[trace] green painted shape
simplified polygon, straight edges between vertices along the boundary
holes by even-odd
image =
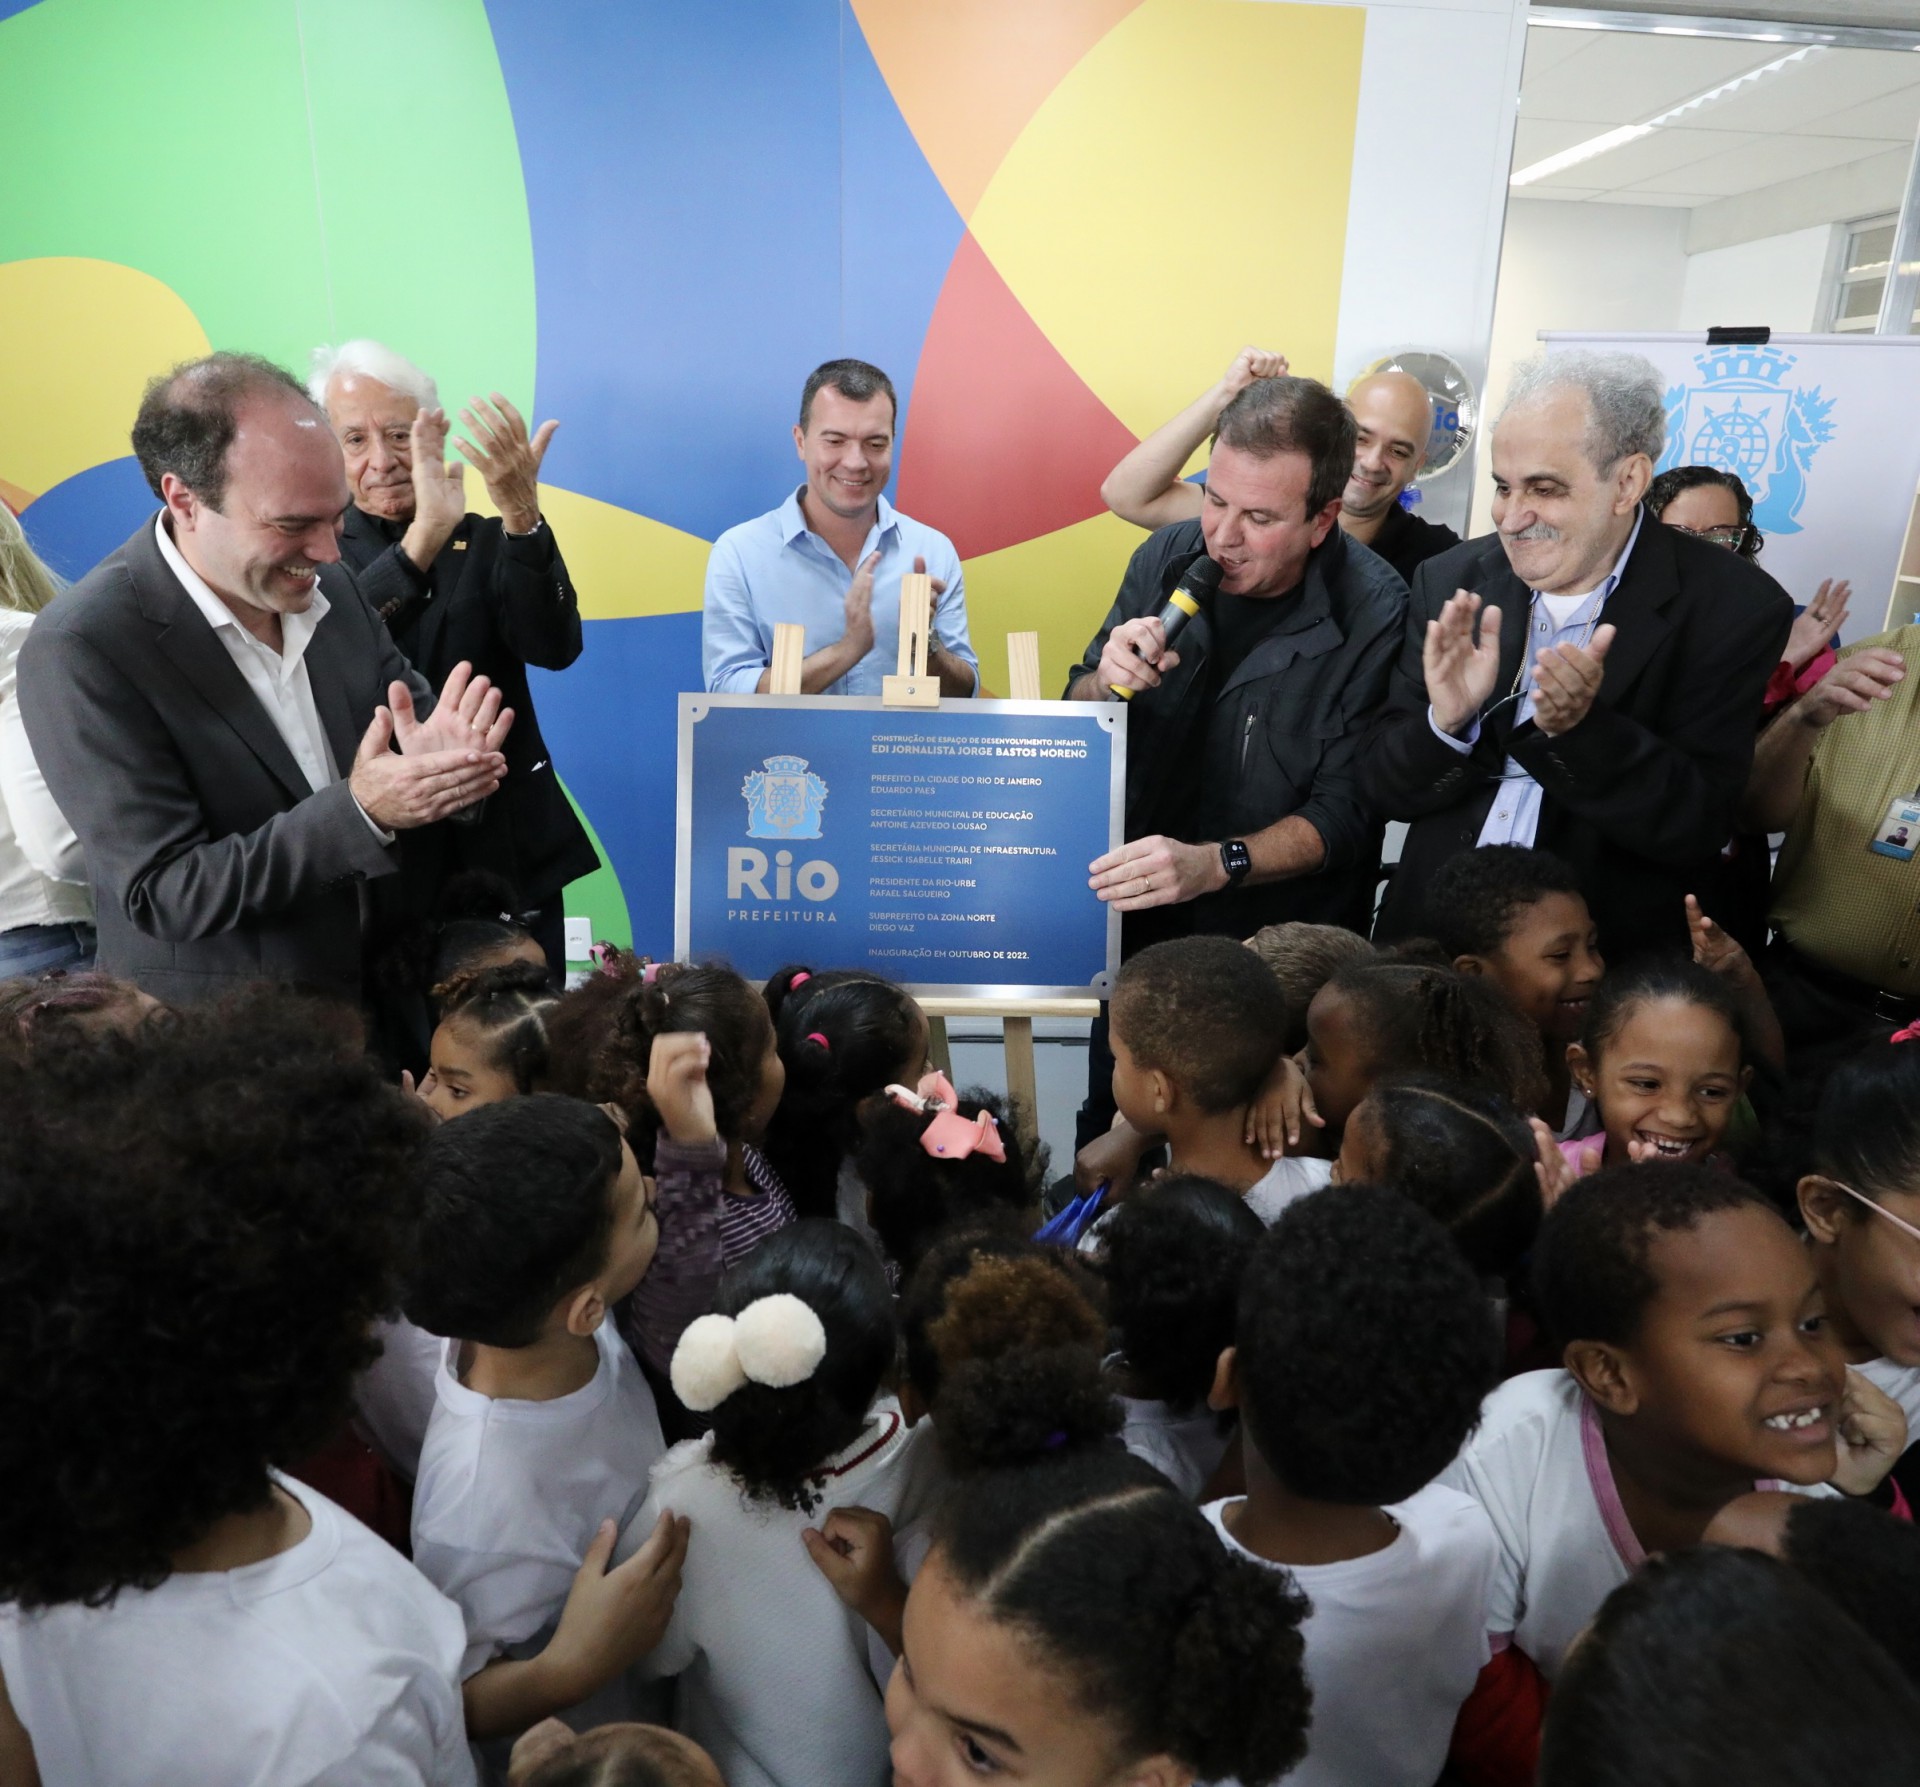
[[[634,945],[629,909],[621,886],[592,823],[568,790],[566,796],[581,820],[600,859],[599,869],[569,884],[563,891],[564,910],[568,917],[587,917],[593,940],[610,942],[629,949]]]
[[[8,201],[0,210],[0,261],[66,254],[123,263],[167,283],[194,312],[214,345],[262,352],[303,373],[314,345],[360,333],[382,337],[429,368],[457,403],[471,391],[499,389],[531,406],[536,347],[531,231],[512,115],[482,0],[199,0],[163,7],[146,0],[46,0],[0,24],[0,165],[8,169]]]

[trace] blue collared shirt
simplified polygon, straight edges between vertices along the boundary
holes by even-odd
[[[705,684],[710,692],[751,693],[770,664],[775,624],[794,621],[803,627],[808,655],[839,640],[845,633],[844,603],[855,574],[826,542],[808,529],[796,489],[777,509],[726,531],[713,545],[706,576],[702,638]],[[875,647],[844,676],[821,692],[833,695],[879,696],[884,678],[897,670],[900,579],[923,557],[928,575],[947,586],[935,599],[933,631],[937,645],[972,668],[978,686],[978,662],[968,637],[961,562],[946,536],[896,511],[883,495],[856,564],[878,551],[872,602]]]
[[[1638,512],[1627,542],[1607,577],[1557,625],[1538,590],[1530,593],[1529,638],[1522,652],[1516,727],[1531,717],[1534,711],[1533,668],[1540,652],[1552,646],[1586,646],[1610,596],[1618,587],[1646,516],[1644,509]],[[1475,846],[1510,844],[1532,847],[1537,836],[1543,789],[1511,755],[1505,761],[1499,785]],[[1480,719],[1476,719],[1465,738],[1444,733],[1433,720],[1431,705],[1428,711],[1430,728],[1449,746],[1465,756],[1479,737]]]

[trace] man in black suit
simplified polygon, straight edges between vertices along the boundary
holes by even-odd
[[[1650,362],[1625,354],[1563,353],[1521,367],[1492,436],[1495,536],[1470,541],[1422,565],[1415,575],[1400,660],[1362,761],[1365,791],[1382,814],[1411,824],[1376,932],[1387,939],[1419,932],[1421,891],[1437,867],[1460,849],[1496,843],[1534,844],[1567,858],[1580,876],[1609,957],[1688,942],[1683,908],[1730,836],[1754,747],[1762,694],[1793,622],[1790,598],[1756,565],[1660,525],[1640,506],[1666,435],[1662,383]]]
[[[339,560],[336,529],[349,500],[341,453],[322,416],[293,377],[265,360],[222,352],[176,369],[149,386],[133,431],[133,447],[163,509],[38,617],[19,657],[19,702],[36,760],[83,847],[98,914],[100,967],[171,1003],[202,999],[261,978],[351,1000],[361,992],[362,906],[368,885],[395,874],[407,847],[495,791],[506,768],[498,748],[513,718],[484,680],[456,666],[435,705],[428,685],[410,670]]]
[[[407,658],[431,681],[463,659],[491,680],[518,717],[506,745],[508,780],[474,824],[443,835],[444,862],[414,877],[413,905],[429,904],[444,873],[460,868],[485,870],[509,882],[556,975],[564,971],[563,888],[598,867],[597,855],[557,778],[534,711],[525,667],[563,670],[577,659],[584,643],[577,597],[550,527],[539,512],[538,471],[557,422],[547,421],[531,437],[519,411],[497,392],[490,403],[475,397],[461,415],[473,440],[455,439],[457,452],[479,472],[500,515],[490,519],[466,511],[463,464],[444,462],[449,425],[431,378],[388,348],[364,339],[316,351],[310,388],[339,435],[354,499],[341,534],[341,552]]]

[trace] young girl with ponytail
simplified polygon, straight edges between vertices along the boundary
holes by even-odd
[[[616,1557],[638,1548],[665,1507],[691,1520],[683,1587],[665,1636],[642,1666],[651,1676],[679,1676],[679,1726],[712,1755],[730,1787],[808,1787],[883,1780],[888,1748],[880,1685],[870,1665],[866,1628],[812,1564],[802,1535],[825,1503],[859,1503],[904,1526],[924,1519],[936,1482],[931,1448],[882,1387],[897,1349],[893,1300],[879,1258],[862,1238],[836,1221],[801,1220],[770,1237],[721,1281],[714,1311],[688,1326],[673,1356],[671,1382],[682,1403],[708,1420],[710,1432],[672,1449],[654,1469],[645,1505],[622,1537]]]

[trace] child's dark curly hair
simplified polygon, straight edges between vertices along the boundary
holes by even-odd
[[[536,1094],[486,1105],[437,1129],[429,1139],[419,1170],[423,1205],[417,1260],[408,1276],[404,1304],[409,1319],[427,1332],[509,1349],[536,1341],[559,1299],[596,1277],[606,1266],[614,1221],[614,1193],[625,1161],[616,1123],[599,1107],[555,1094]]]
[[[1464,976],[1438,962],[1391,958],[1348,964],[1327,983],[1354,1007],[1360,1029],[1370,1038],[1375,1075],[1424,1069],[1500,1093],[1516,1110],[1536,1111],[1546,1090],[1538,1032],[1483,979]]]
[[[56,1030],[67,1029],[89,1037],[131,1030],[153,1020],[165,1021],[166,1011],[132,983],[95,971],[57,971],[37,977],[0,981],[0,1032],[12,1032],[30,1046]]]
[[[612,948],[597,971],[578,986],[563,993],[545,1021],[549,1047],[549,1089],[597,1103],[613,1101],[608,1087],[610,1044],[618,1012],[645,969],[633,952]],[[626,1076],[624,1059],[618,1063],[622,1081]]]
[[[712,1459],[735,1476],[749,1496],[810,1513],[818,1506],[822,1465],[857,1438],[896,1354],[897,1332],[892,1295],[883,1266],[870,1244],[852,1228],[828,1219],[803,1219],[773,1233],[722,1278],[715,1300],[716,1313],[736,1317],[751,1303],[782,1292],[797,1297],[818,1315],[826,1334],[826,1355],[810,1378],[785,1388],[746,1382],[711,1411]]]
[[[1484,957],[1499,953],[1513,929],[1518,914],[1551,895],[1585,896],[1572,867],[1550,852],[1519,845],[1501,844],[1462,850],[1442,864],[1422,893],[1423,927],[1449,959],[1465,955]]]
[[[1192,936],[1151,945],[1126,961],[1117,977],[1110,1007],[1110,1027],[1142,1069],[1163,1071],[1205,1112],[1224,1112],[1254,1098],[1277,1061],[1289,1020],[1285,997],[1275,976],[1251,950],[1223,936]]]
[[[1533,1254],[1535,1306],[1560,1347],[1579,1339],[1629,1345],[1660,1287],[1649,1263],[1652,1243],[1658,1234],[1689,1231],[1717,1212],[1756,1207],[1783,1221],[1772,1203],[1732,1174],[1706,1164],[1649,1162],[1611,1167],[1578,1180],[1557,1201],[1543,1220]]]
[[[1850,1499],[1795,1497],[1784,1521],[1783,1555],[1792,1566],[1882,1646],[1912,1682],[1920,1686],[1920,1629],[1916,1629],[1912,1610],[1920,1599],[1920,1535],[1910,1521],[1898,1518],[1867,1502]]]
[[[1305,1754],[1310,1705],[1300,1628],[1309,1606],[1287,1575],[1227,1550],[1205,1516],[1145,1462],[1114,1449],[1065,1453],[1056,1461],[988,1473],[944,1501],[930,1563],[992,1619],[1021,1635],[1042,1667],[1065,1678],[1075,1706],[1109,1726],[1112,1750],[1122,1765],[1165,1753],[1204,1780],[1238,1779],[1246,1787],[1268,1787]]]
[[[1538,1231],[1542,1214],[1535,1139],[1527,1123],[1496,1093],[1429,1074],[1392,1075],[1375,1085],[1357,1116],[1371,1126],[1378,1157],[1369,1174],[1412,1200],[1445,1226],[1468,1261],[1482,1276],[1508,1278],[1517,1272]]]
[[[379,1355],[371,1323],[397,1303],[396,1268],[411,1241],[427,1116],[414,1101],[381,1082],[360,1051],[353,1025],[327,1007],[261,991],[177,1014],[167,1026],[95,1039],[51,1036],[27,1058],[0,1056],[0,1599],[28,1609],[62,1603],[106,1604],[122,1587],[153,1587],[171,1574],[171,1558],[225,1517],[263,1508],[271,1494],[268,1466],[294,1461],[320,1447],[346,1418],[351,1380]]]
[[[717,1134],[729,1141],[754,1141],[746,1131],[761,1092],[763,1064],[773,1044],[772,1022],[760,992],[728,966],[660,964],[650,982],[644,976],[626,979],[622,996],[612,1002],[611,1021],[592,1075],[597,1099],[617,1102],[630,1119],[629,1137],[643,1162],[650,1162],[661,1121],[645,1089],[653,1038],[664,1033],[702,1032],[708,1037],[711,1052],[706,1077],[713,1098]]]
[[[517,1091],[524,1096],[546,1086],[551,1055],[547,1022],[559,1003],[546,969],[529,962],[516,962],[460,971],[432,989],[441,1024],[464,1028],[473,1034],[490,1066],[511,1076]]]
[[[803,1216],[834,1216],[840,1166],[858,1133],[857,1109],[862,1101],[914,1072],[925,1044],[925,1022],[915,1001],[895,983],[859,970],[818,971],[790,965],[768,980],[764,993],[787,1078],[781,1101],[768,1127],[764,1149]]]
[[[929,1251],[901,1304],[908,1377],[933,1416],[943,1461],[958,1474],[1040,1459],[1062,1449],[1109,1442],[1122,1426],[1122,1410],[1102,1377],[1106,1322],[1083,1289],[1084,1275],[1066,1254],[1020,1237],[976,1231],[951,1234]]]
[[[1235,1345],[1243,1437],[1294,1494],[1322,1501],[1373,1507],[1404,1500],[1433,1480],[1455,1456],[1477,1423],[1482,1398],[1497,1380],[1501,1344],[1490,1300],[1442,1227],[1399,1194],[1383,1187],[1342,1183],[1292,1204],[1263,1238],[1242,1281]]]
[[[958,1113],[971,1121],[984,1111],[995,1118],[1006,1159],[997,1163],[980,1150],[959,1161],[929,1156],[920,1139],[933,1118],[900,1107],[889,1100],[876,1100],[867,1107],[854,1162],[869,1197],[868,1218],[884,1249],[906,1277],[912,1274],[935,1237],[950,1228],[998,1211],[1034,1214],[1042,1194],[1047,1154],[1043,1144],[1029,1162],[1009,1106],[977,1087],[960,1098]]]
[[[1263,1225],[1241,1197],[1213,1181],[1190,1174],[1161,1181],[1120,1207],[1105,1232],[1104,1272],[1110,1316],[1127,1366],[1146,1394],[1182,1411],[1203,1405],[1213,1383],[1220,1354],[1233,1343],[1239,1289],[1247,1264],[1265,1231]]]

